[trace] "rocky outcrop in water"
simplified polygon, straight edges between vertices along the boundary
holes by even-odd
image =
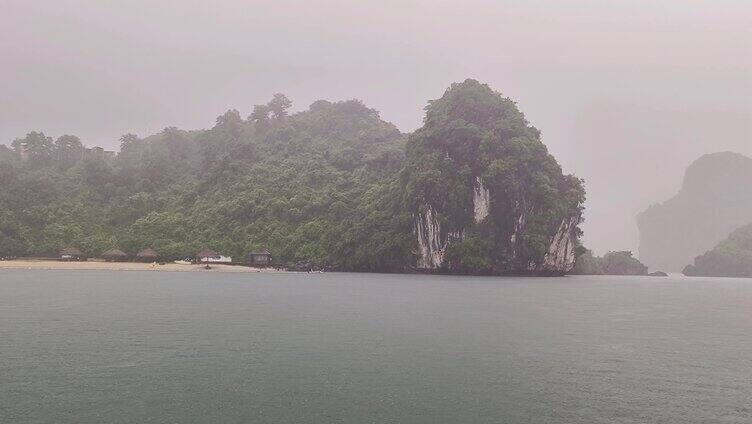
[[[559,166],[541,142],[539,132],[527,122],[514,103],[476,81],[468,80],[463,83],[452,85],[442,98],[431,102],[428,108],[424,126],[413,134],[408,141],[406,152],[407,164],[402,176],[408,207],[412,214],[417,268],[450,272],[477,273],[521,273],[562,274],[572,269],[579,235],[584,195],[580,179],[563,175]]]
[[[637,217],[640,237],[639,252],[640,260],[651,268],[669,271],[680,271],[697,256],[711,249],[735,229],[751,221],[752,215],[752,159],[737,153],[724,152],[705,155],[698,159],[687,169],[681,189],[677,195],[663,203],[651,206]]]

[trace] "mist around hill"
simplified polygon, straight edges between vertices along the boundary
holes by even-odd
[[[0,148],[0,256],[53,256],[64,247],[74,247],[91,257],[116,247],[130,254],[151,247],[165,260],[191,257],[204,247],[241,259],[253,251],[269,249],[279,264],[311,263],[336,270],[396,272],[423,268],[431,271],[492,274],[538,272],[564,273],[571,269],[579,242],[584,196],[581,180],[565,174],[540,140],[540,132],[527,121],[514,102],[473,79],[452,85],[441,98],[429,102],[424,126],[413,134],[404,134],[360,101],[315,101],[306,111],[290,114],[292,103],[283,93],[243,114],[233,108],[217,118],[212,129],[190,131],[169,127],[151,137],[123,134],[118,155],[84,146],[78,137],[64,134],[56,138],[34,131]]]
[[[737,229],[712,249],[698,256],[683,269],[683,273],[688,276],[734,277],[743,277],[752,278],[752,223]]]
[[[697,256],[711,249],[727,237],[734,230],[752,221],[752,159],[741,154],[730,152],[721,152],[704,155],[692,163],[686,171],[681,188],[675,196],[661,203],[653,205],[638,215],[637,220],[640,236],[639,259],[652,269],[679,272]]]
[[[749,31],[752,2],[745,0],[694,0],[631,1],[557,0],[519,1],[477,0],[364,0],[360,1],[306,0],[273,2],[256,0],[218,0],[211,2],[168,0],[135,0],[116,2],[77,0],[34,1],[3,0],[0,15],[0,143],[7,143],[34,130],[50,136],[78,135],[85,144],[117,151],[121,135],[131,132],[144,138],[169,126],[183,129],[212,128],[215,118],[228,109],[237,109],[245,119],[255,103],[265,103],[280,91],[294,101],[290,114],[306,110],[316,99],[360,99],[405,134],[423,126],[425,100],[436,98],[452,83],[470,77],[487,83],[518,102],[563,170],[585,180],[588,197],[582,225],[584,243],[599,256],[609,251],[631,250],[638,257],[638,231],[633,218],[651,204],[665,201],[677,192],[686,166],[702,154],[729,150],[752,156],[752,48]]]

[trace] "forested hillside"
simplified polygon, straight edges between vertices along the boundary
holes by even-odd
[[[499,272],[516,269],[542,270],[552,245],[568,256],[577,240],[584,193],[577,178],[565,177],[514,103],[473,80],[453,85],[443,99],[430,103],[425,127],[409,137],[358,101],[315,101],[308,110],[290,115],[291,101],[279,93],[269,103],[255,106],[246,118],[234,109],[221,115],[212,129],[191,131],[169,128],[144,139],[129,133],[120,138],[120,153],[113,157],[98,149],[86,149],[76,136],[64,135],[56,139],[35,131],[0,148],[0,256],[50,255],[67,246],[75,246],[92,257],[114,246],[131,253],[150,246],[167,259],[189,257],[204,246],[241,259],[251,251],[268,248],[280,263],[308,261],[342,270],[397,271],[420,267],[471,272]],[[438,210],[442,220],[454,221],[442,234],[442,243],[454,262],[423,264],[416,218],[427,200]],[[478,208],[472,204],[474,183],[483,181],[484,214],[494,216],[483,225],[468,226]],[[450,244],[445,235],[462,227],[463,234]]]
[[[688,276],[736,277],[752,277],[752,224],[748,224],[737,229],[711,250],[703,254],[696,257],[693,264],[689,264],[684,268],[683,273]]]

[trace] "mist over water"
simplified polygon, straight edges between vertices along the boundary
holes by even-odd
[[[638,422],[702,423],[746,422],[752,414],[748,401],[752,394],[749,384],[752,287],[745,280],[629,277],[499,278],[366,274],[208,274],[198,273],[1,270],[0,279],[0,416],[5,423],[229,422],[309,423],[360,422],[444,423],[473,422],[631,423]]]
[[[638,248],[634,215],[654,202],[665,200],[678,190],[684,168],[702,154],[729,149],[752,156],[752,51],[750,47],[752,4],[744,0],[698,1],[598,1],[586,0],[519,2],[507,1],[409,1],[347,2],[320,0],[270,2],[227,0],[209,3],[176,1],[136,1],[120,3],[67,0],[44,2],[5,0],[0,15],[0,142],[7,144],[34,129],[53,135],[78,134],[86,144],[116,147],[118,136],[130,132],[145,136],[172,125],[187,129],[208,127],[229,107],[245,113],[277,91],[286,93],[301,111],[315,100],[359,98],[406,133],[419,127],[426,101],[437,98],[449,84],[472,76],[516,100],[565,170],[585,179],[588,193],[584,243],[597,252]]]
[[[752,168],[752,3],[748,0],[382,0],[52,1],[0,0],[0,423],[239,423],[752,423],[752,280],[700,276],[752,277]]]

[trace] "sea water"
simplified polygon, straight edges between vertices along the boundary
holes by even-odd
[[[507,278],[366,274],[204,273],[0,270],[0,423],[748,423],[752,422],[752,280],[726,279],[622,277]]]

